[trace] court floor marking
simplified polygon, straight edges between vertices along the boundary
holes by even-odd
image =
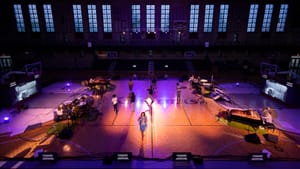
[[[242,140],[237,140],[239,141],[232,142],[228,144],[225,145],[217,150],[213,155],[214,157],[219,155],[219,153],[220,153],[229,147],[230,147],[236,144],[239,144],[246,141]]]
[[[192,125],[191,121],[186,111],[184,106],[180,104],[180,107],[182,107],[184,113],[190,125],[191,127]]]
[[[20,161],[16,163],[11,169],[16,169],[20,167],[24,162],[25,161]]]
[[[0,168],[6,164],[8,162],[6,161],[0,161]]]

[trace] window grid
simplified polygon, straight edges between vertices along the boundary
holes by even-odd
[[[16,21],[17,28],[18,32],[25,32],[25,27],[23,14],[22,9],[20,4],[14,4],[14,10]]]
[[[155,5],[146,5],[146,31],[149,32],[155,32]]]
[[[141,20],[140,15],[140,5],[132,5],[132,31],[135,32],[140,32],[141,21],[139,20]]]
[[[273,4],[266,4],[265,9],[265,11],[263,21],[262,28],[262,32],[270,32],[271,21],[272,17],[273,9]]]
[[[212,32],[213,19],[214,5],[205,5],[205,11],[204,26],[204,32]]]
[[[225,32],[227,31],[227,27],[228,13],[229,5],[227,4],[221,4],[220,7],[219,21],[218,32]]]
[[[170,5],[161,5],[161,31],[164,32],[169,32],[169,25],[170,9]]]
[[[44,11],[44,15],[46,27],[46,31],[49,32],[55,32],[54,23],[53,21],[52,8],[50,4],[44,4],[43,7]]]
[[[280,10],[278,18],[278,24],[277,22],[276,32],[284,32],[286,20],[288,9],[288,4],[281,4]]]
[[[189,32],[197,32],[198,30],[198,26],[199,10],[199,5],[192,4],[190,10],[190,19]]]
[[[73,6],[73,12],[74,20],[75,32],[83,32],[83,27],[82,14],[81,5],[76,4],[74,5]]]
[[[255,32],[256,26],[257,15],[259,6],[258,4],[251,4],[250,7],[249,15],[248,20],[247,32]]]
[[[36,6],[35,4],[28,4],[30,19],[32,30],[32,32],[40,32],[40,29],[38,16]]]
[[[89,31],[92,32],[98,32],[97,17],[96,9],[96,5],[87,5],[88,11],[89,27]]]
[[[112,24],[111,9],[111,5],[102,5],[103,22],[103,24],[104,32],[109,33],[113,32],[112,31]]]

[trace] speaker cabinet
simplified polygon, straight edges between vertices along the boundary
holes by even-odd
[[[111,165],[113,162],[113,157],[111,156],[105,156],[103,160],[103,164],[107,165]]]
[[[261,144],[261,142],[259,138],[256,133],[252,133],[254,134],[249,134],[244,136],[245,141],[256,144]]]
[[[202,159],[200,155],[194,155],[193,154],[192,159],[194,163],[195,164],[199,164],[199,165],[203,164],[203,157]]]

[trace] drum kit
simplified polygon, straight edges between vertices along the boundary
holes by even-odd
[[[75,119],[81,117],[84,113],[88,113],[89,109],[93,104],[94,100],[91,96],[85,95],[83,95],[79,97],[71,101],[72,100],[68,100],[59,105],[54,112],[54,120],[57,121],[65,120],[70,119]]]

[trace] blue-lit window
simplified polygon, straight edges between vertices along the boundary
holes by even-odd
[[[89,31],[92,32],[98,32],[97,17],[96,9],[96,5],[87,5],[88,11],[89,28]]]
[[[23,14],[21,5],[19,4],[14,4],[14,10],[16,21],[17,28],[18,32],[25,32],[25,27]]]
[[[220,7],[219,19],[218,32],[226,32],[227,26],[228,15],[229,5],[227,4],[221,4]]]
[[[284,32],[286,20],[288,9],[288,4],[281,4],[280,10],[278,18],[278,24],[277,22],[276,32]]]
[[[192,4],[190,10],[190,21],[189,28],[189,32],[197,32],[198,30],[198,26],[199,10],[199,5]]]
[[[112,31],[112,22],[111,9],[111,5],[102,5],[102,10],[103,20],[103,24],[104,32],[109,33],[113,32]]]
[[[161,5],[161,31],[164,32],[169,32],[169,26],[170,10],[170,5]]]
[[[80,5],[76,4],[78,5],[73,5],[73,12],[74,20],[75,32],[83,32],[83,25],[82,14],[81,5]]]
[[[146,5],[146,28],[147,32],[155,32],[155,5]]]
[[[44,11],[44,15],[46,27],[46,31],[49,32],[55,32],[54,23],[53,21],[52,8],[50,4],[44,4],[43,7]]]
[[[212,32],[213,19],[214,5],[205,5],[205,10],[204,25],[204,32]]]
[[[256,26],[257,15],[259,6],[258,4],[251,4],[250,7],[249,15],[248,20],[247,32],[255,32]]]
[[[270,32],[271,21],[272,17],[273,9],[273,4],[266,4],[265,9],[263,21],[262,26],[262,32]]]
[[[35,4],[30,4],[28,5],[29,11],[30,19],[32,30],[32,32],[40,32],[40,29],[38,16],[36,6]]]
[[[141,22],[140,19],[141,21],[140,14],[140,5],[132,5],[132,31],[135,32],[140,32],[141,23],[139,22]]]

